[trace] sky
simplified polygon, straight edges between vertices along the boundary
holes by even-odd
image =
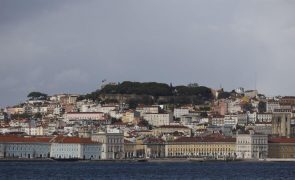
[[[0,0],[0,106],[13,105],[24,101],[29,92],[38,91],[49,94],[62,93],[87,93],[98,89],[102,80],[106,78],[108,82],[134,81],[147,82],[152,81],[168,83],[175,85],[195,83],[213,88],[223,87],[227,91],[241,86],[247,89],[256,89],[261,93],[268,95],[295,95],[295,84],[292,78],[293,68],[295,64],[295,0],[138,0],[22,0]]]

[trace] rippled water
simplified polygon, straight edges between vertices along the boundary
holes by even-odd
[[[115,162],[0,162],[0,179],[295,179],[295,162],[289,162],[280,163],[268,162],[206,162],[200,163],[196,162],[154,163],[145,162],[139,163]]]

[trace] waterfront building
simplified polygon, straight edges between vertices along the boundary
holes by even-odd
[[[268,149],[268,137],[267,135],[259,134],[255,134],[253,130],[250,130],[246,133],[238,133],[236,137],[236,150],[237,158],[242,159],[258,159],[265,158],[267,157]]]
[[[221,134],[217,133],[216,133],[209,136],[203,137],[182,137],[172,142],[167,142],[165,148],[165,153],[166,157],[196,157],[219,158],[235,158],[236,142],[236,138],[226,137]]]
[[[295,158],[295,138],[270,138],[268,142],[268,147],[269,151],[268,156],[270,158]]]
[[[49,158],[50,156],[50,141],[53,137],[34,137],[26,136],[28,137],[18,136],[14,136],[11,135],[7,136],[0,136],[0,158]]]
[[[91,136],[92,141],[99,142],[102,144],[101,154],[101,158],[104,159],[120,159],[124,157],[124,135],[123,131],[119,129],[115,129],[107,128],[106,130],[98,132],[99,133],[93,134],[92,133],[92,138]]]
[[[50,140],[51,146],[51,148],[50,153],[51,151],[50,157],[60,159],[58,158],[65,159],[75,158],[82,159],[94,159],[96,160],[101,159],[101,148],[102,148],[100,143],[91,141],[91,139],[89,138],[69,137],[57,136]]]
[[[165,156],[165,143],[162,139],[158,138],[147,138],[143,140],[143,142],[145,150],[145,157],[148,158],[164,158]]]
[[[144,145],[142,140],[129,141],[125,139],[124,142],[124,150],[125,156],[123,157],[128,158],[142,158],[146,157],[146,145]]]
[[[0,136],[0,158],[29,158],[27,159],[34,158],[58,158],[67,159],[71,158],[86,159],[101,159],[101,144],[96,142],[92,142],[90,138],[67,137],[61,136],[42,137],[24,136],[20,136],[10,135],[8,136]]]

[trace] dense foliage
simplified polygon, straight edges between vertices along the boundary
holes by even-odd
[[[230,97],[231,95],[231,93],[229,92],[222,92],[218,94],[218,99],[226,99]]]
[[[135,82],[125,81],[121,83],[120,83],[117,85],[106,85],[100,92],[100,93],[107,94],[132,94],[143,95],[162,96],[168,96],[172,95],[172,90],[170,86],[166,84],[162,83],[151,82],[143,83]]]
[[[210,89],[206,87],[202,86],[178,86],[174,87],[171,85],[166,84],[162,83],[150,82],[143,83],[137,82],[123,81],[125,82],[120,83],[117,85],[106,85],[100,92],[100,93],[105,94],[134,94],[141,95],[162,96],[197,96],[201,97],[206,100],[208,100],[212,98],[212,94]]]
[[[32,92],[28,94],[27,97],[32,100],[46,100],[48,95],[40,92]]]
[[[258,109],[260,113],[262,113],[266,112],[267,108],[266,110],[266,102],[260,101],[258,105]]]
[[[211,89],[203,86],[199,86],[195,83],[187,86],[177,86],[173,87],[171,83],[170,85],[164,83],[150,82],[143,82],[145,83],[125,81],[117,84],[109,84],[103,87],[102,89],[79,97],[79,100],[86,99],[99,100],[100,95],[107,94],[115,94],[130,95],[132,94],[141,96],[140,97],[132,98],[127,100],[127,103],[134,107],[135,107],[139,104],[143,104],[150,105],[155,103],[164,104],[201,104],[205,101],[209,101],[212,100],[213,96],[211,92]],[[164,98],[158,98],[160,97],[166,97]]]

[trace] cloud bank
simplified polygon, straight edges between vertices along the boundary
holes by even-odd
[[[136,81],[154,81],[178,84],[185,84],[193,82],[215,88],[221,86],[228,90],[241,86],[251,90],[256,87],[259,91],[268,95],[295,95],[295,85],[292,81],[292,68],[295,64],[295,2],[290,0],[251,0],[247,1],[227,0],[187,0],[183,1],[171,0],[152,0],[146,1],[130,0],[122,1],[118,0],[84,1],[72,0],[50,1],[28,0],[0,0],[0,106],[10,105],[21,102],[30,91],[39,91],[51,94],[64,92],[75,93],[85,93],[97,89],[102,79],[117,82],[125,80]]]

